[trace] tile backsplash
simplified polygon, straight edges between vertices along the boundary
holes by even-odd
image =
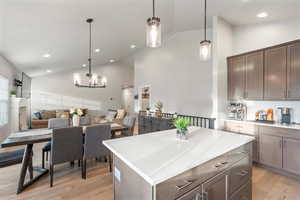
[[[274,110],[274,118],[277,122],[277,116],[278,116],[277,112],[279,112],[277,109],[277,107],[288,107],[292,108],[291,117],[291,121],[293,122],[300,123],[300,101],[244,101],[244,102],[247,106],[247,120],[254,120],[255,118],[255,113],[259,110],[266,110],[270,108]]]

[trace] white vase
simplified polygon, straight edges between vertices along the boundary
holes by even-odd
[[[74,127],[78,127],[80,122],[80,117],[77,115],[73,115],[72,119],[73,125]]]

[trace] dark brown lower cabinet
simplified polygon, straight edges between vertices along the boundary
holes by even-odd
[[[260,157],[259,155],[260,163],[261,163],[271,167],[278,168],[282,168],[282,137],[273,135],[269,135],[264,133],[260,133],[259,138],[259,147]]]
[[[228,175],[229,174],[225,173],[217,176],[207,182],[206,182],[202,185],[203,193],[202,192],[203,198],[201,199],[206,200],[227,200],[227,183]]]
[[[296,139],[288,138],[284,138],[283,141],[283,169],[290,172],[300,175],[300,140]]]
[[[252,187],[251,182],[249,182],[245,185],[239,190],[233,194],[230,198],[230,200],[252,200]]]

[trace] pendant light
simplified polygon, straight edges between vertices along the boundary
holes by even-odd
[[[159,17],[155,17],[155,0],[153,0],[153,15],[152,17],[147,19],[147,31],[146,29],[147,34],[146,36],[147,38],[146,44],[147,42],[147,47],[153,48],[160,47],[161,45],[161,26],[160,19]]]
[[[205,1],[204,10],[204,40],[200,42],[200,58],[202,61],[206,61],[210,59],[211,57],[211,41],[209,40],[207,40],[207,0],[203,0]]]
[[[74,85],[77,87],[86,88],[105,88],[106,86],[107,81],[105,77],[101,77],[94,73],[92,73],[92,60],[91,56],[92,48],[92,44],[91,46],[92,40],[91,25],[93,21],[94,20],[90,18],[85,21],[89,24],[89,51],[88,66],[88,70],[89,70],[85,77],[84,76],[82,80],[80,76],[78,73],[73,76]]]

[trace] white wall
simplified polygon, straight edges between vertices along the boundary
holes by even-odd
[[[214,51],[213,58],[213,98],[214,104],[213,117],[217,118],[216,127],[222,128],[222,122],[219,121],[219,119],[225,118],[227,113],[227,57],[232,55],[233,33],[233,27],[227,22],[223,19],[219,17],[213,17],[213,53]]]
[[[137,92],[138,88],[147,85],[151,85],[151,107],[159,100],[164,103],[164,112],[180,112],[178,113],[206,116],[212,116],[212,62],[201,62],[199,58],[199,43],[203,38],[203,30],[195,30],[176,33],[164,39],[164,43],[161,48],[153,49],[145,49],[135,55],[135,91]],[[208,37],[211,39],[211,32],[209,29]]]
[[[300,19],[288,19],[290,20],[279,21],[257,24],[234,27],[233,38],[234,54],[242,53],[279,44],[294,40],[300,39]],[[245,101],[248,108],[247,119],[254,119],[256,111],[263,109],[273,108],[275,111],[278,106],[285,106],[294,108],[293,121],[300,123],[300,101]]]
[[[13,84],[14,79],[18,77],[20,73],[12,64],[7,61],[4,57],[0,56],[0,74],[9,79],[9,86],[10,90],[15,89],[14,85]],[[0,142],[8,136],[10,131],[10,117],[9,115],[9,120],[8,124],[1,127],[0,125]],[[9,114],[10,116],[10,112],[9,110]]]
[[[258,49],[279,44],[298,39],[300,39],[300,18],[296,19],[293,19],[264,23],[248,25],[238,26],[234,28],[233,36],[234,40],[233,54],[238,54]]]
[[[73,73],[80,73],[82,76],[86,74],[89,68],[83,68],[76,70],[61,72],[62,73],[51,74],[44,76],[36,77],[32,79],[32,93],[37,94],[46,93],[51,94],[51,101],[55,101],[55,96],[60,97],[65,97],[64,101],[58,100],[58,105],[52,104],[52,108],[48,107],[48,109],[53,109],[75,107],[80,105],[84,106],[86,103],[83,102],[84,99],[87,102],[93,102],[93,106],[99,105],[99,110],[106,110],[110,108],[114,109],[122,107],[123,103],[122,98],[122,85],[126,84],[133,85],[134,73],[133,63],[131,66],[128,61],[124,62],[118,62],[102,66],[93,67],[93,72],[106,77],[108,82],[107,83],[107,87],[103,89],[76,88],[73,84]],[[39,104],[42,110],[43,101],[37,97],[40,95],[33,95],[32,100],[37,105],[33,105],[35,110],[39,109]],[[70,105],[66,106],[65,104],[65,100],[69,102]],[[68,100],[73,98],[73,103]]]

